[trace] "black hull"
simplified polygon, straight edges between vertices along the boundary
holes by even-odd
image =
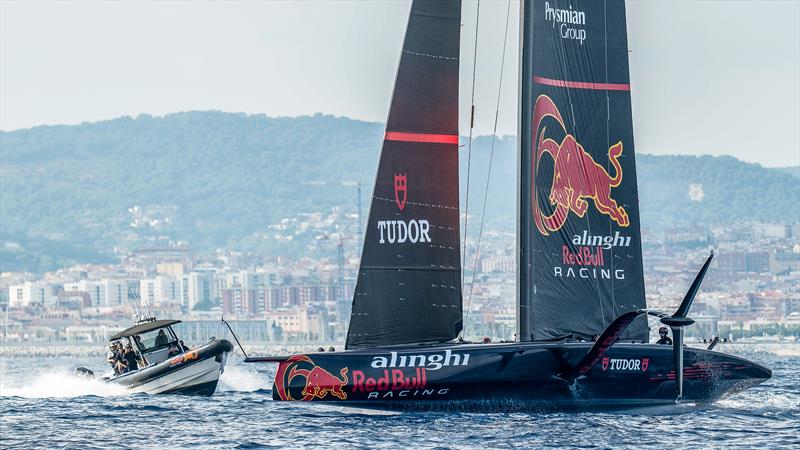
[[[214,394],[216,390],[218,384],[218,380],[217,380],[207,382],[183,388],[181,388],[169,391],[166,393],[173,394],[183,395],[202,396],[210,396]]]
[[[215,391],[224,357],[233,349],[231,342],[225,340],[213,339],[205,345],[152,366],[130,373],[108,379],[107,382],[119,384],[135,391],[153,394],[178,394],[211,396]]]
[[[296,355],[280,363],[273,388],[273,399],[280,400],[320,401],[354,406],[387,409],[426,409],[527,410],[632,407],[674,404],[677,399],[672,347],[650,344],[616,344],[595,367],[573,380],[559,376],[582,358],[591,347],[591,343],[561,343],[460,344],[426,347],[404,347],[303,355]],[[771,371],[761,365],[727,354],[691,348],[685,348],[683,403],[711,403],[763,382],[771,377]]]

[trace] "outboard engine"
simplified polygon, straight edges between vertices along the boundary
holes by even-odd
[[[91,370],[87,368],[83,367],[79,367],[75,369],[75,373],[77,377],[88,379],[94,379],[94,372]]]

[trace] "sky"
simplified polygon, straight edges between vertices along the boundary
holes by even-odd
[[[377,122],[385,122],[410,1],[301,1],[61,2],[0,0],[0,129],[6,131],[46,124],[73,124],[143,114],[160,115],[187,110],[216,110],[273,116],[293,116],[323,113]],[[634,123],[637,152],[657,154],[726,154],[770,167],[800,165],[800,0],[759,1],[721,0],[628,0],[627,7]],[[497,94],[501,90],[497,134],[517,134],[518,1],[484,0],[480,4],[475,90],[475,135],[493,133]],[[462,15],[461,134],[468,133],[477,1],[465,0]],[[504,76],[499,84],[507,9],[510,13]]]

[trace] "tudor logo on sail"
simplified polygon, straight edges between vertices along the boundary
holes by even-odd
[[[394,187],[395,201],[397,206],[401,212],[404,210],[406,204],[407,196],[407,174],[394,174]]]
[[[409,220],[378,220],[379,244],[386,244],[418,243],[431,242],[429,221],[424,219],[413,219]],[[395,202],[399,210],[402,212],[407,204],[408,193],[407,182],[407,174],[394,174],[394,190]]]
[[[608,216],[620,227],[627,227],[630,223],[627,211],[611,197],[611,189],[620,186],[623,174],[619,159],[623,151],[623,145],[621,141],[611,146],[608,151],[609,162],[614,167],[614,177],[610,175],[602,165],[598,164],[576,139],[568,133],[560,112],[550,97],[541,94],[537,99],[534,109],[534,131],[540,134],[534,148],[533,173],[538,175],[539,163],[545,155],[549,155],[553,162],[553,175],[548,201],[555,208],[549,215],[541,210],[536,192],[536,185],[533,186],[533,219],[539,232],[545,236],[562,228],[571,212],[580,217],[584,217],[589,207],[590,200],[598,212]],[[546,128],[541,125],[547,117],[554,118],[566,135],[560,143],[545,137]]]

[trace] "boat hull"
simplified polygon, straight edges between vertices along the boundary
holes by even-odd
[[[517,409],[619,407],[649,406],[676,403],[676,387],[672,347],[650,344],[617,344],[591,369],[572,380],[558,376],[581,359],[591,347],[591,343],[522,343],[391,348],[302,355],[296,355],[280,363],[273,388],[274,400],[323,401],[386,409],[452,409],[454,402],[460,408],[511,410]],[[763,366],[731,355],[698,349],[685,348],[683,402],[712,403],[771,378],[771,371]]]
[[[219,377],[224,370],[227,355],[233,348],[231,343],[226,340],[212,339],[208,344],[169,359],[161,363],[133,372],[116,377],[108,379],[107,382],[121,385],[136,393],[161,394],[211,395],[215,392]]]

